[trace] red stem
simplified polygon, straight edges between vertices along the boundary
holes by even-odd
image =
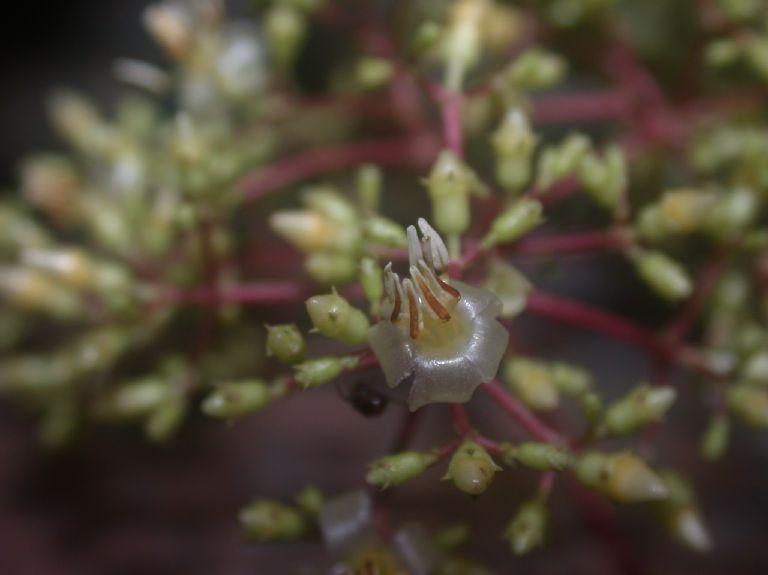
[[[655,334],[645,328],[614,314],[577,302],[538,291],[534,291],[529,294],[526,307],[528,312],[592,330],[608,334],[644,349],[657,356],[664,357],[675,357],[674,349],[663,344]]]
[[[164,286],[160,288],[158,298],[162,301],[210,305],[216,302],[237,303],[270,304],[293,302],[304,299],[313,293],[312,289],[308,286],[288,281],[275,281],[273,282],[260,282],[228,287],[223,287],[215,291],[207,287],[187,289]]]
[[[286,187],[311,178],[369,163],[373,163],[388,167],[423,168],[429,165],[438,149],[437,142],[429,135],[394,137],[383,139],[365,140],[310,150],[274,163],[255,173],[245,177],[239,185],[244,197],[248,200],[254,200]]]
[[[451,403],[450,407],[452,419],[457,432],[460,436],[465,437],[473,433],[473,427],[468,417],[465,409],[463,405],[458,403]]]
[[[608,250],[621,249],[627,245],[628,239],[625,233],[618,228],[605,231],[601,230],[560,234],[544,236],[534,236],[515,243],[506,250],[515,255],[534,255],[555,253],[560,254],[568,252],[592,252],[602,250]]]
[[[616,90],[606,90],[608,91],[545,96],[534,100],[532,117],[535,124],[578,123],[619,119],[627,113],[628,103],[624,93]]]
[[[559,434],[544,423],[533,414],[513,396],[509,394],[497,380],[495,380],[487,384],[480,386],[480,389],[490,396],[493,400],[528,432],[531,436],[540,441],[550,443],[562,443],[562,439]]]

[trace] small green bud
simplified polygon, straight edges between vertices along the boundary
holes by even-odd
[[[399,485],[421,474],[437,460],[437,455],[430,453],[425,453],[414,451],[407,451],[380,458],[372,463],[366,476],[366,481],[370,484],[385,489],[393,485]]]
[[[329,356],[306,361],[300,364],[294,365],[296,382],[305,390],[313,387],[317,387],[333,379],[339,375],[345,370],[351,369],[355,367],[359,361],[357,356],[345,356],[341,357]]]
[[[550,372],[545,364],[523,358],[512,358],[505,364],[503,372],[506,383],[526,406],[535,410],[550,410],[556,408],[559,403],[559,395],[558,390],[554,383]]]
[[[757,428],[763,428],[768,427],[768,389],[760,387],[756,387],[743,383],[729,387],[727,395],[728,404],[732,412],[744,423],[749,426]]]
[[[152,376],[127,383],[107,390],[97,398],[93,406],[93,414],[98,420],[119,422],[149,415],[164,405],[172,393],[171,387],[165,378]]]
[[[173,396],[168,399],[148,416],[144,424],[144,433],[149,440],[155,442],[164,442],[169,440],[175,433],[182,423],[187,410],[186,402],[179,396]]]
[[[530,442],[519,444],[510,454],[513,460],[531,468],[546,471],[550,470],[561,471],[569,466],[572,460],[572,456],[569,450],[565,448],[546,443]]]
[[[719,39],[712,42],[706,47],[705,58],[708,64],[712,66],[719,67],[727,66],[736,62],[741,55],[742,51],[737,43],[730,39]]]
[[[683,545],[695,551],[703,552],[708,550],[711,546],[711,540],[703,521],[695,504],[693,492],[690,483],[678,474],[667,469],[660,474],[669,491],[669,497],[658,505],[658,510],[661,522],[669,535]]]
[[[383,297],[384,293],[383,282],[383,273],[381,268],[374,259],[365,257],[360,261],[360,283],[364,293],[371,306],[372,310],[376,310]]]
[[[743,233],[753,222],[759,211],[758,197],[753,190],[746,188],[737,188],[720,197],[716,203],[715,208],[710,211],[706,222],[707,228],[712,236],[722,241],[729,241],[733,240]]]
[[[638,274],[655,292],[667,300],[674,301],[680,300],[689,296],[693,288],[692,283],[685,269],[678,263],[661,252],[636,250],[631,256],[632,261]]]
[[[745,362],[742,372],[742,377],[748,382],[761,385],[768,385],[768,350],[758,350],[750,355]]]
[[[652,242],[659,242],[665,239],[669,235],[669,231],[666,226],[665,219],[658,204],[651,204],[641,209],[634,223],[633,230],[639,238]]]
[[[655,386],[643,385],[634,389],[627,396],[608,407],[601,423],[601,433],[605,435],[622,435],[631,433],[648,424],[660,420],[676,399],[676,390],[669,386]]]
[[[589,138],[581,134],[572,134],[557,146],[549,147],[544,150],[539,159],[537,174],[537,185],[540,190],[546,190],[559,180],[575,174],[586,156],[590,152],[591,144]]]
[[[438,43],[443,31],[442,27],[434,21],[425,21],[420,24],[411,38],[411,49],[415,56],[419,56],[432,50]]]
[[[503,188],[510,192],[516,192],[522,189],[531,178],[531,164],[533,152],[537,143],[537,139],[524,112],[518,108],[512,108],[506,114],[502,122],[492,136],[492,142],[496,159],[496,177]]]
[[[596,452],[587,452],[578,461],[576,467],[576,477],[586,486],[598,490],[619,503],[636,503],[661,500],[665,499],[669,494],[669,490],[663,481],[642,459],[628,452],[611,455],[607,455]]]
[[[468,228],[471,214],[469,204],[470,194],[479,187],[479,183],[473,171],[450,150],[443,150],[438,157],[425,183],[432,203],[433,220],[438,230],[448,235],[460,235]]]
[[[314,517],[318,516],[323,506],[325,498],[320,490],[313,486],[308,486],[298,492],[294,498],[300,510],[307,515]]]
[[[297,510],[275,501],[261,499],[253,502],[241,510],[239,514],[239,523],[247,538],[259,541],[270,541],[295,539],[303,535],[307,528],[305,520]]]
[[[355,345],[367,342],[369,323],[367,316],[361,311],[351,306],[347,300],[334,292],[326,295],[313,296],[306,301],[307,310],[314,326],[319,332],[327,337],[340,341],[349,345]]]
[[[292,364],[302,361],[304,359],[306,348],[304,339],[298,327],[294,324],[280,324],[278,325],[266,325],[267,334],[266,343],[267,354],[275,356],[281,363]]]
[[[308,256],[305,261],[305,268],[308,274],[317,282],[324,285],[345,284],[353,280],[357,273],[357,262],[355,258],[349,255],[339,253],[327,252],[318,252]]]
[[[526,303],[528,293],[532,290],[532,285],[524,275],[511,265],[499,260],[494,260],[492,264],[484,287],[498,296],[502,303],[502,310],[499,317],[507,318],[514,317],[523,311]]]
[[[0,204],[0,249],[15,252],[23,248],[42,248],[48,246],[51,240],[45,229],[27,214],[16,206],[5,204]]]
[[[376,58],[368,57],[360,60],[357,64],[355,72],[357,80],[362,87],[368,89],[373,89],[381,87],[387,84],[391,79],[395,69],[389,60],[382,58]]]
[[[504,536],[508,541],[513,552],[517,555],[523,555],[542,545],[548,521],[548,513],[545,500],[541,497],[536,497],[523,503],[506,528]]]
[[[615,211],[618,206],[621,196],[627,185],[627,173],[626,162],[623,152],[615,146],[611,146],[604,152],[602,159],[593,154],[587,154],[581,162],[579,169],[579,179],[586,190],[599,205],[610,211]]]
[[[730,426],[728,418],[724,415],[715,415],[710,421],[703,436],[700,450],[703,457],[711,461],[717,460],[721,458],[727,449],[730,433]]]
[[[408,245],[406,233],[402,226],[395,222],[382,216],[374,215],[365,220],[363,224],[363,230],[367,241],[378,245],[395,248],[402,248]]]
[[[267,43],[271,49],[272,56],[277,66],[283,70],[289,69],[293,64],[304,41],[306,33],[306,18],[297,10],[287,5],[275,5],[267,12],[264,22],[264,27]]]
[[[585,417],[589,422],[594,423],[602,413],[603,406],[603,402],[600,395],[590,390],[579,398],[579,405]]]
[[[227,419],[233,419],[261,410],[271,402],[273,398],[268,385],[259,379],[240,382],[229,382],[216,385],[214,389],[205,399],[202,404],[202,409],[204,413],[212,417]]]
[[[541,203],[536,200],[524,198],[514,202],[492,222],[490,230],[482,242],[483,248],[488,249],[498,244],[514,242],[540,224],[543,220]]]
[[[563,78],[567,69],[565,60],[556,55],[539,48],[531,48],[522,53],[503,74],[505,80],[512,88],[527,90],[537,90],[551,87],[560,82]]]
[[[483,493],[491,485],[495,472],[502,470],[482,446],[470,440],[465,440],[452,456],[447,472],[442,479],[451,480],[458,489],[473,496]]]
[[[591,389],[592,385],[592,377],[588,371],[575,365],[562,362],[552,362],[549,367],[550,373],[553,381],[558,390],[568,395],[575,397],[581,397]]]
[[[368,164],[363,166],[357,171],[356,178],[356,189],[360,204],[366,211],[373,212],[377,211],[379,207],[382,187],[383,175],[381,170],[377,165]]]
[[[683,234],[692,232],[700,228],[715,205],[716,197],[712,193],[695,189],[673,189],[665,192],[660,201],[659,206],[661,221],[667,231]]]
[[[434,536],[432,541],[435,547],[444,551],[448,551],[456,549],[468,542],[470,535],[470,529],[466,524],[462,523],[453,524],[441,529]]]
[[[763,80],[768,79],[768,38],[761,36],[752,36],[744,47],[746,48],[746,57],[751,67]]]

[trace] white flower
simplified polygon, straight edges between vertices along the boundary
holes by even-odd
[[[439,273],[449,263],[448,252],[442,239],[424,219],[419,219],[418,224],[423,236],[420,240],[414,227],[408,227],[410,277],[402,280],[392,270],[390,262],[385,269],[385,299],[382,305],[383,320],[369,330],[369,344],[380,362],[388,385],[394,387],[413,374],[413,380],[409,397],[411,411],[432,402],[467,402],[477,386],[494,378],[508,343],[508,333],[495,318],[500,314],[502,306],[498,298],[490,291],[441,277]]]

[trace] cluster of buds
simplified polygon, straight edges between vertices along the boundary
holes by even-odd
[[[506,384],[525,405],[533,410],[544,411],[557,408],[560,402],[561,393],[577,399],[588,417],[592,419],[600,409],[598,398],[592,391],[592,378],[588,372],[577,366],[560,362],[547,363],[522,357],[513,357],[506,362],[503,369],[503,377]]]
[[[576,475],[583,484],[600,492],[619,503],[640,503],[664,500],[669,496],[669,490],[661,477],[649,467],[645,461],[636,455],[626,452],[609,455],[592,451],[581,456],[576,463]]]

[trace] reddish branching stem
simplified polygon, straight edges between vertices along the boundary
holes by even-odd
[[[504,389],[501,383],[495,380],[487,384],[480,386],[480,389],[493,399],[495,403],[509,415],[536,440],[549,443],[562,443],[563,441],[559,433],[552,429],[533,414],[521,403],[517,399]]]

